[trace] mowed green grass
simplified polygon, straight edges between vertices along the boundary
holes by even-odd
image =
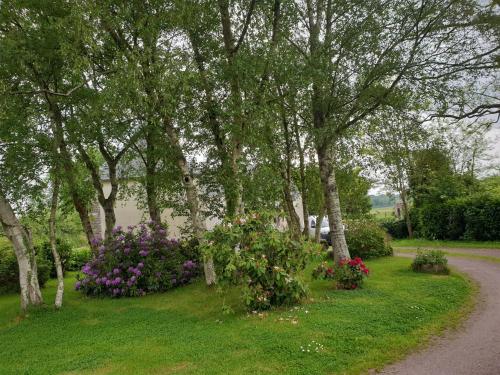
[[[437,247],[460,248],[468,248],[475,249],[473,248],[494,249],[500,249],[500,241],[456,241],[436,240],[414,239],[401,239],[399,240],[392,240],[391,245],[395,247]]]
[[[472,305],[473,285],[460,275],[440,276],[413,273],[409,269],[410,259],[388,258],[368,262],[372,273],[363,290],[349,291],[334,290],[330,281],[315,281],[310,284],[310,299],[297,308],[285,308],[262,314],[247,314],[240,306],[237,290],[232,290],[224,297],[215,290],[207,290],[201,281],[171,292],[131,299],[92,299],[84,297],[72,290],[74,279],[70,277],[66,280],[65,306],[60,312],[48,307],[31,312],[23,319],[16,318],[18,296],[0,296],[0,374],[52,374],[56,373],[77,374],[320,374],[342,373],[355,374],[395,361],[446,327],[456,325]],[[54,282],[44,290],[45,301],[52,302],[54,294]],[[222,299],[236,311],[228,316],[221,313]],[[315,342],[323,346],[317,352]]]

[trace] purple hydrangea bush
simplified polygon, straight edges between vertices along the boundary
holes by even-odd
[[[199,259],[196,245],[187,241],[180,242],[174,239],[167,238],[167,233],[164,227],[151,222],[146,225],[130,226],[125,230],[117,226],[113,231],[112,236],[105,240],[95,240],[94,244],[97,249],[90,261],[84,265],[81,271],[83,275],[78,275],[75,288],[87,295],[94,295],[115,297],[130,296],[138,296],[153,292],[165,291],[189,283],[200,274]]]

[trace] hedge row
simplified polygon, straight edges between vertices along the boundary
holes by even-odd
[[[415,237],[442,240],[476,240],[480,241],[495,240],[500,240],[500,197],[484,194],[477,194],[468,197],[450,200],[440,203],[426,204],[421,207],[412,209],[410,213]],[[382,222],[383,226],[393,238],[408,238],[408,233],[404,219]]]
[[[3,240],[0,244],[0,294],[15,292],[19,292],[19,270],[17,260],[13,250],[9,242]],[[50,276],[50,270],[51,266],[48,260],[40,254],[37,254],[37,264],[38,278],[40,286],[43,287]]]
[[[434,239],[459,240],[461,239],[486,241],[487,240],[500,240],[500,197],[483,194],[459,199],[451,200],[445,202],[441,204],[426,205],[418,209],[419,223],[419,234],[425,238]]]
[[[19,271],[16,257],[10,243],[5,239],[1,239],[0,244],[0,294],[15,292],[19,292]],[[64,271],[79,271],[86,262],[90,259],[91,253],[89,248],[71,249],[67,243],[58,240],[57,244]],[[37,263],[38,277],[40,286],[43,287],[50,277],[56,278],[55,267],[49,243],[45,243],[35,247]]]

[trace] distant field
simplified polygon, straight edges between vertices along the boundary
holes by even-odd
[[[371,210],[371,214],[375,216],[376,218],[380,218],[380,219],[393,217],[394,208],[392,206],[390,207],[372,208]]]

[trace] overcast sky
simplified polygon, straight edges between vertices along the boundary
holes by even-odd
[[[493,158],[492,163],[494,163],[498,169],[500,166],[500,124],[498,121],[497,123],[493,125],[487,136],[491,142],[491,146],[489,151],[489,155]],[[500,171],[497,171],[498,174]]]
[[[500,174],[500,121],[494,124],[486,135],[487,140],[489,144],[489,148],[487,154],[488,161],[483,163],[489,167],[486,173],[490,175],[493,174]],[[377,195],[385,193],[388,190],[383,186],[375,186],[369,190],[369,194]]]

